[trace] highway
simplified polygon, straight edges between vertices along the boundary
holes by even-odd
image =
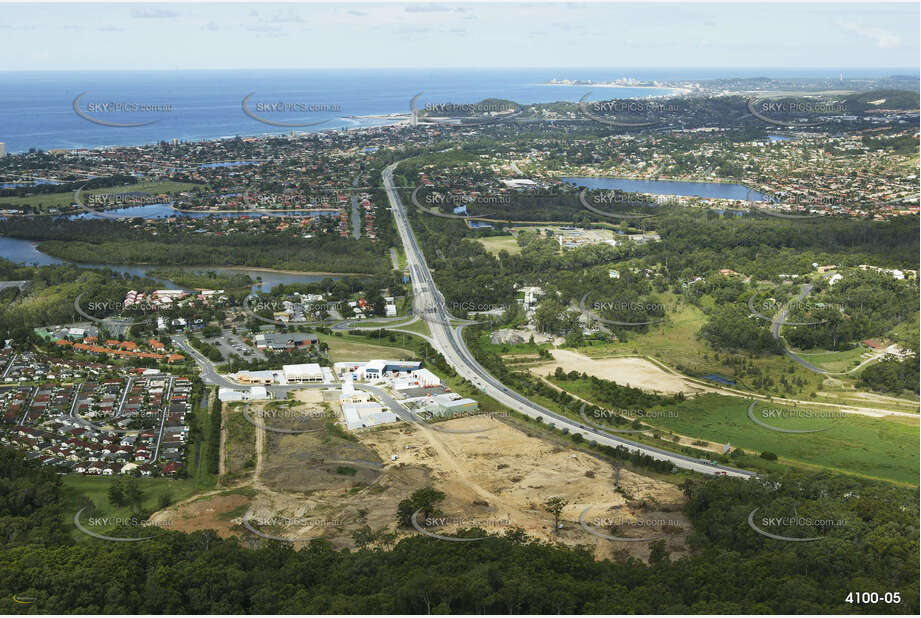
[[[437,288],[413,233],[405,210],[393,181],[393,172],[399,161],[383,169],[382,176],[389,202],[404,248],[414,296],[414,310],[427,324],[432,334],[433,345],[457,372],[498,402],[531,418],[541,417],[545,422],[552,422],[558,429],[567,428],[571,434],[580,434],[587,440],[614,447],[622,446],[660,460],[671,462],[676,467],[710,475],[722,474],[746,478],[756,476],[752,472],[716,464],[635,442],[604,431],[588,427],[536,404],[505,386],[488,373],[473,357],[467,348],[461,333],[463,325],[453,326],[442,295]]]
[[[350,197],[351,199],[353,235],[354,239],[360,239],[361,233],[361,220],[358,203],[358,197],[356,193],[352,192]],[[353,187],[357,187],[360,176],[356,176],[353,182]]]

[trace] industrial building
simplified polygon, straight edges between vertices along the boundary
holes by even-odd
[[[290,351],[307,347],[314,345],[319,341],[315,334],[290,333],[261,333],[254,336],[254,346],[258,349],[263,350],[267,349],[278,352],[283,351]]]
[[[371,360],[367,362],[339,362],[334,364],[334,371],[340,378],[344,379],[350,376],[353,380],[364,381],[378,380],[387,376],[413,372],[422,368],[422,361]]]
[[[306,363],[305,364],[283,365],[282,369],[286,384],[315,383],[320,383],[324,382],[324,372],[318,363]]]
[[[355,390],[351,377],[349,378],[343,384],[340,396],[340,404],[356,404],[369,402],[371,398],[367,392]]]
[[[242,384],[255,384],[268,385],[282,383],[282,372],[275,370],[262,370],[260,371],[241,371],[236,374],[229,376],[235,381]]]
[[[423,397],[427,395],[445,394],[446,390],[437,376],[425,368],[421,368],[408,374],[398,377],[393,380],[391,385],[394,392],[400,398],[409,397],[407,398]]]
[[[355,430],[387,423],[397,422],[397,418],[395,414],[389,410],[385,410],[381,404],[374,402],[367,402],[363,403],[343,403],[342,407],[346,425],[349,430]]]
[[[456,416],[470,413],[478,411],[478,402],[472,399],[463,397],[455,393],[444,393],[427,398],[424,403],[424,408],[430,413],[435,416]]]
[[[247,390],[246,389],[240,390],[228,388],[219,388],[218,393],[219,400],[223,402],[246,401],[267,400],[271,398],[265,387],[261,386],[254,386]]]

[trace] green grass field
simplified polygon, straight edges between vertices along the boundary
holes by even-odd
[[[141,182],[136,184],[104,188],[86,191],[81,196],[83,203],[87,204],[87,196],[93,194],[105,194],[135,192],[143,192],[155,195],[161,193],[168,193],[184,191],[197,186],[192,183],[166,182]],[[16,208],[27,206],[46,208],[65,208],[71,206],[74,202],[74,192],[69,192],[52,193],[22,197],[0,198],[0,206],[8,208]]]
[[[65,525],[72,530],[76,540],[90,538],[75,528],[73,521],[74,515],[82,508],[91,504],[96,508],[88,508],[81,514],[80,523],[93,532],[101,534],[110,534],[119,527],[114,521],[105,521],[115,518],[129,518],[133,516],[142,521],[146,517],[136,514],[131,506],[116,506],[109,501],[108,492],[115,477],[89,476],[70,474],[62,477]],[[138,478],[137,482],[142,493],[141,514],[154,512],[159,509],[162,496],[168,496],[172,503],[189,497],[197,492],[195,479],[173,479],[161,477],[158,478]],[[135,529],[122,536],[131,536]]]
[[[828,468],[844,473],[902,483],[917,485],[919,465],[919,422],[917,418],[894,417],[878,418],[855,415],[840,415],[835,408],[816,405],[794,407],[787,405],[759,401],[753,410],[755,418],[772,427],[799,430],[823,430],[815,433],[797,434],[780,432],[758,425],[747,416],[750,399],[712,394],[706,394],[669,408],[648,408],[643,423],[659,430],[741,448],[750,456],[766,451],[775,453],[779,458],[778,462],[769,462],[756,457],[734,460],[734,465],[765,471],[780,469],[783,465],[804,468]],[[575,396],[592,401],[590,384],[584,380],[567,381],[557,384]],[[629,439],[677,450],[667,442],[652,439],[650,434],[630,434]],[[769,410],[782,410],[780,419],[762,413]],[[576,414],[565,411],[568,417],[579,420]],[[668,412],[657,417],[654,412]]]
[[[413,315],[399,315],[400,320],[394,321],[368,320],[351,320],[352,327],[358,328],[377,327],[385,329],[392,327],[406,321],[412,319]]]
[[[900,417],[874,418],[856,415],[834,416],[834,408],[824,408],[820,405],[808,408],[760,402],[752,409],[756,419],[779,429],[807,430],[823,429],[814,433],[798,434],[778,432],[758,425],[748,417],[749,400],[712,394],[699,397],[672,408],[675,415],[646,420],[649,424],[685,435],[733,445],[755,455],[765,450],[777,454],[781,461],[796,465],[818,466],[857,475],[917,485],[919,465],[919,420]],[[806,414],[832,413],[833,418],[798,418],[802,410],[811,410]],[[770,410],[784,410],[781,417],[770,417]]]
[[[837,352],[833,351],[804,351],[793,349],[793,352],[808,362],[813,364],[822,369],[832,372],[843,372],[854,368],[864,360],[864,354],[868,353],[868,348],[863,346],[859,346],[851,350]]]
[[[477,239],[484,247],[488,252],[494,255],[498,255],[501,250],[505,250],[512,255],[517,255],[521,253],[521,249],[513,235],[504,235],[502,236],[494,236]]]
[[[341,336],[319,334],[319,340],[329,346],[328,355],[330,362],[363,361],[380,358],[384,359],[403,360],[412,359],[413,355],[411,351],[389,345],[387,338],[381,339],[381,345],[369,344],[366,339],[345,334]],[[397,341],[397,347],[399,344],[401,335],[395,334]]]
[[[427,325],[424,321],[420,319],[412,324],[400,327],[400,329],[420,334],[430,338],[431,332]]]

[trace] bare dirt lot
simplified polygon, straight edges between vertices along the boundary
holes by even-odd
[[[324,537],[336,547],[354,547],[353,533],[364,528],[405,536],[420,533],[397,526],[397,504],[418,489],[431,486],[447,494],[438,509],[449,521],[425,529],[447,537],[461,528],[478,527],[495,535],[519,528],[530,536],[550,541],[594,546],[597,558],[606,558],[623,551],[642,559],[648,558],[649,542],[611,541],[589,532],[635,538],[664,537],[673,556],[682,554],[690,524],[679,511],[684,498],[677,486],[623,469],[618,474],[612,465],[594,456],[532,437],[494,417],[476,416],[441,422],[428,427],[402,422],[352,434],[330,420],[328,411],[338,412],[338,403],[327,402],[320,391],[300,391],[295,402],[284,404],[252,404],[247,410],[263,426],[254,428],[251,445],[240,445],[246,454],[256,453],[256,464],[251,477],[237,477],[236,493],[216,492],[175,505],[156,515],[185,530],[214,528],[223,536],[236,535],[255,543],[264,535],[291,540],[299,548],[312,538]],[[557,495],[569,501],[561,516],[562,528],[554,533],[553,517],[542,507],[546,500]],[[278,410],[327,411],[326,417],[302,415],[293,420]],[[286,422],[295,424],[303,433],[277,432]],[[589,531],[579,523],[582,514]]]
[[[642,358],[628,357],[594,359],[574,351],[562,349],[554,349],[550,351],[555,361],[530,368],[533,374],[544,376],[550,375],[559,367],[567,372],[572,371],[583,372],[589,375],[652,392],[657,392],[668,395],[682,392],[688,395],[700,393],[706,390],[691,383],[674,374],[665,371],[654,364]]]
[[[605,509],[616,507],[627,529],[641,529],[628,523],[635,520],[648,521],[653,511],[663,508],[673,512],[655,519],[674,520],[682,530],[671,530],[668,543],[671,551],[680,552],[689,524],[678,510],[684,498],[677,486],[638,475],[626,470],[620,471],[619,490],[614,485],[615,470],[610,464],[587,454],[547,444],[493,418],[471,417],[438,423],[435,427],[452,431],[487,430],[475,433],[451,433],[413,426],[399,431],[379,432],[362,439],[384,456],[398,453],[402,464],[424,466],[430,470],[434,487],[448,494],[440,509],[445,516],[489,523],[484,529],[495,534],[519,527],[529,536],[571,544],[594,544],[599,557],[608,557],[614,550],[625,549],[639,557],[648,556],[648,544],[613,542],[595,537],[580,526],[579,517],[584,510],[591,507],[587,522],[604,515]],[[563,528],[554,535],[552,517],[541,505],[555,495],[566,498],[569,503],[562,513]],[[437,529],[439,534],[451,534],[449,526]],[[641,532],[654,536],[649,528]]]
[[[203,496],[197,496],[181,502],[152,516],[151,521],[168,529],[186,532],[209,529],[215,530],[220,537],[227,538],[239,534],[239,526],[232,521],[233,517],[246,509],[250,501],[245,492],[239,493],[231,491],[224,492],[210,492]]]

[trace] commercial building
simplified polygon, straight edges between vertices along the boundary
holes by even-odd
[[[472,399],[465,398],[455,393],[445,393],[431,397],[425,402],[424,406],[427,411],[436,416],[456,416],[478,411],[478,402]]]
[[[422,361],[404,361],[382,360],[371,360],[363,368],[364,379],[367,380],[379,379],[387,375],[415,371],[422,368]]]
[[[377,380],[388,376],[413,372],[422,368],[422,361],[371,360],[366,362],[339,362],[334,364],[335,373],[343,379],[350,377],[354,380],[366,381]]]
[[[254,344],[256,348],[262,350],[269,349],[276,352],[283,351],[291,351],[296,349],[300,349],[314,345],[319,341],[315,334],[288,333],[261,333],[254,336]]]
[[[393,412],[384,409],[381,404],[374,402],[367,402],[354,404],[346,403],[342,404],[343,413],[348,430],[355,430],[387,423],[392,423],[397,421],[397,417]]]
[[[240,384],[257,384],[266,385],[282,383],[282,372],[275,370],[263,370],[261,371],[241,371],[236,374],[229,376]]]
[[[446,390],[437,376],[425,368],[420,369],[393,379],[391,386],[393,390],[398,397],[423,397],[427,395],[443,394]]]
[[[306,364],[287,365],[283,365],[282,370],[287,384],[312,383],[322,383],[324,374],[319,364],[315,363],[304,363]]]
[[[218,393],[219,400],[223,402],[245,401],[266,400],[271,398],[265,387],[259,386],[254,386],[247,390],[241,390],[226,388],[219,388]]]
[[[356,404],[369,402],[371,398],[367,392],[355,390],[351,377],[349,378],[343,384],[340,396],[340,404]]]

